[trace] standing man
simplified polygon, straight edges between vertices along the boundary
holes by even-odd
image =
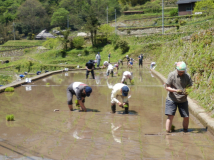
[[[175,115],[177,109],[178,107],[181,117],[183,117],[183,130],[184,132],[188,132],[189,118],[189,112],[188,107],[187,94],[185,93],[185,89],[191,86],[192,86],[192,82],[191,77],[187,74],[185,72],[186,68],[186,64],[183,62],[178,62],[177,65],[176,70],[170,73],[167,80],[166,85],[166,89],[168,92],[167,99],[166,97],[165,115],[169,116],[168,117],[166,121],[166,132],[168,132],[169,133],[171,129],[173,119]]]
[[[127,61],[127,67],[128,67],[130,59],[128,55],[126,55]]]
[[[118,83],[114,85],[113,88],[111,95],[111,106],[112,112],[110,113],[115,113],[116,111],[116,102],[119,106],[120,107],[125,108],[125,112],[123,113],[128,114],[129,112],[129,106],[128,97],[128,93],[130,90],[128,86],[124,84],[120,83]],[[122,102],[120,102],[117,98],[117,96],[121,96],[122,100]]]
[[[138,57],[139,61],[139,67],[140,69],[140,65],[142,69],[143,58],[143,54],[142,54]]]
[[[85,66],[86,70],[86,80],[88,77],[90,71],[94,80],[95,79],[94,74],[94,61],[93,60],[89,60],[86,64]]]
[[[100,53],[99,51],[95,58],[96,61],[97,59],[97,67],[98,69],[100,64],[101,58]]]
[[[111,52],[110,54],[109,52],[108,59],[109,64],[110,62]]]
[[[87,112],[87,110],[84,104],[86,95],[88,98],[92,92],[92,88],[81,82],[75,82],[71,84],[70,84],[67,89],[67,96],[68,102],[68,106],[71,112],[72,110],[73,112],[73,105],[72,107],[73,101],[73,95],[76,95],[78,102],[82,110],[81,111]]]

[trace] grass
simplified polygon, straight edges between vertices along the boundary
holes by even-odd
[[[42,43],[45,41],[43,40],[10,40],[8,41],[1,46],[23,46],[21,47],[30,46],[42,46]]]
[[[14,121],[14,115],[7,115],[6,118],[7,121]]]
[[[5,90],[5,92],[14,92],[14,87],[7,87]]]

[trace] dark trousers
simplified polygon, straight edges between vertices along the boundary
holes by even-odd
[[[116,104],[112,104],[114,105],[111,105],[112,113],[115,113],[116,111]],[[129,103],[127,103],[128,107],[125,107],[125,111],[124,114],[128,114],[129,112]]]
[[[90,71],[94,80],[95,79],[94,76],[94,70],[88,71],[87,69],[86,72],[86,80],[88,77]]]

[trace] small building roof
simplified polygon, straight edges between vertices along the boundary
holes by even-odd
[[[54,36],[50,33],[46,31],[46,29],[42,31],[36,36],[36,39],[42,39],[51,38],[55,38],[55,36]]]
[[[199,1],[202,1],[200,0],[178,0],[177,3],[178,4],[182,4],[191,3]]]

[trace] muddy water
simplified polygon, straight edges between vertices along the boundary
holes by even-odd
[[[91,79],[85,80],[85,72],[71,72],[63,73],[44,78],[27,85],[16,88],[14,93],[4,93],[0,94],[0,159],[66,159],[94,159],[92,160],[109,159],[115,160],[122,159],[159,159],[163,160],[168,159],[214,159],[214,144],[213,137],[208,133],[204,127],[191,118],[189,128],[190,133],[182,133],[182,120],[177,112],[173,123],[176,128],[176,132],[166,135],[165,132],[165,121],[164,108],[166,93],[158,79],[156,78],[145,68],[139,71],[135,68],[133,68],[135,85],[129,85],[131,90],[130,107],[130,115],[122,115],[123,110],[117,106],[117,114],[111,115],[110,101],[111,87],[121,81],[121,76],[110,77],[107,81],[104,71],[95,71],[96,75],[96,80]],[[93,88],[93,92],[89,98],[86,98],[86,106],[89,112],[85,113],[75,111],[73,112],[68,111],[66,100],[66,89],[69,84],[76,81],[84,82]],[[5,118],[7,114],[14,114],[16,120],[12,122],[6,122]],[[54,109],[60,109],[60,112],[53,112]],[[127,68],[124,68],[118,72],[122,73]],[[50,86],[45,84],[50,82]]]

